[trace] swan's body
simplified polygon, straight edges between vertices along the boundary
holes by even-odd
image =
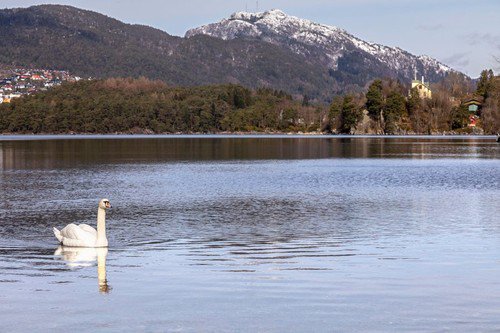
[[[62,245],[70,247],[107,247],[108,243],[106,237],[101,238],[99,242],[97,240],[97,230],[90,226],[86,224],[82,224],[78,225],[74,224],[69,224],[61,230],[54,228],[54,232],[55,236],[59,241]]]
[[[99,203],[97,218],[97,230],[86,224],[69,224],[60,231],[54,227],[53,229],[55,236],[62,245],[72,247],[108,247],[108,241],[106,237],[105,222],[106,209],[111,208],[109,200],[103,198]]]

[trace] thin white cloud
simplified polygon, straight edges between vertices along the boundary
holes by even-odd
[[[443,59],[442,60],[446,63],[452,66],[452,67],[461,68],[467,67],[470,63],[470,59],[469,58],[470,52],[462,52],[458,53],[455,53],[450,56]]]
[[[470,45],[487,44],[495,47],[500,50],[500,34],[484,33],[474,32],[464,36]]]

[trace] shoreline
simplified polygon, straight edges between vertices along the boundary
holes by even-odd
[[[113,139],[119,139],[176,138],[298,138],[337,139],[350,138],[354,139],[369,138],[386,138],[402,139],[406,138],[435,139],[460,138],[465,139],[496,139],[497,135],[473,134],[459,134],[455,133],[439,134],[337,134],[329,134],[313,132],[305,133],[267,132],[222,132],[220,133],[163,133],[159,134],[151,133],[53,133],[0,133],[0,141],[31,139]]]

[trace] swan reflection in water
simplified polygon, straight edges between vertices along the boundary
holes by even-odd
[[[112,288],[108,284],[106,276],[106,260],[108,252],[108,248],[89,248],[75,247],[59,246],[54,253],[55,256],[60,256],[70,268],[92,267],[97,260],[97,274],[99,290],[100,293],[109,293]]]

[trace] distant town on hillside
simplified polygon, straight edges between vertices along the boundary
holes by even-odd
[[[64,82],[76,82],[82,79],[80,77],[71,75],[68,71],[48,69],[36,69],[19,68],[15,69],[2,69],[0,72],[0,103],[10,103],[12,99],[21,97],[24,95],[28,95],[47,90],[49,88],[60,85]]]

